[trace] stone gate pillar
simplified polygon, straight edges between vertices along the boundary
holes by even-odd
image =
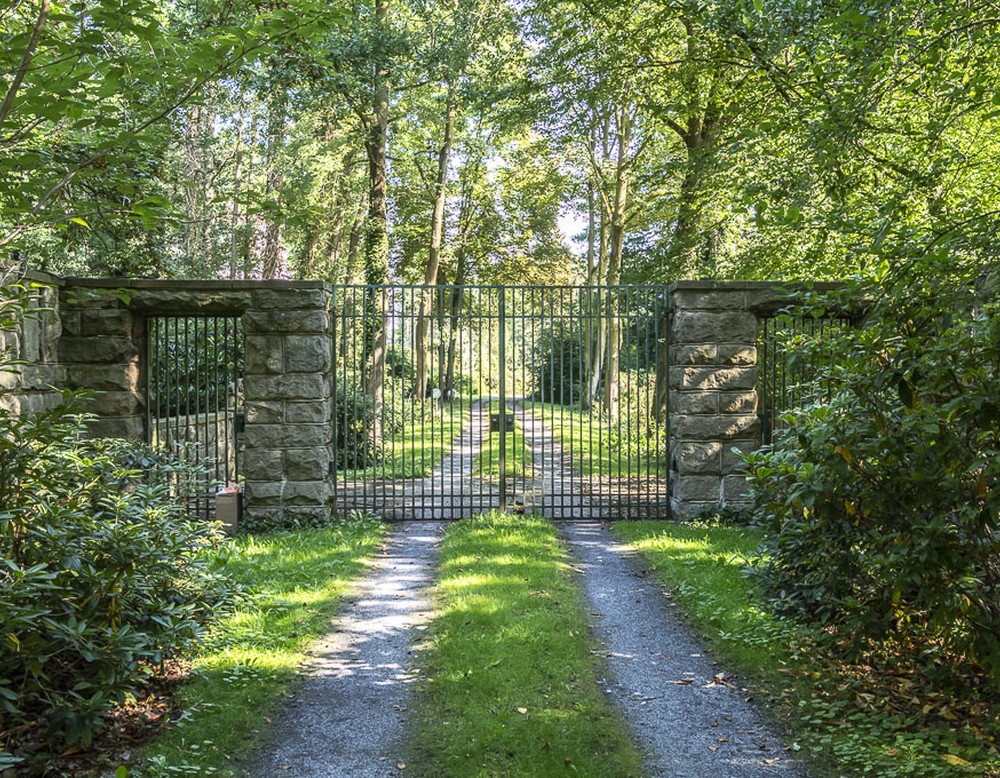
[[[677,517],[684,518],[726,507],[749,508],[747,490],[739,457],[732,449],[749,452],[759,447],[760,440],[757,407],[757,317],[749,308],[756,285],[702,281],[678,282],[671,287],[672,323],[669,334],[670,444],[670,485],[672,510]]]
[[[248,520],[258,518],[276,524],[306,524],[330,519],[333,493],[329,462],[332,442],[331,343],[330,290],[320,282],[264,283],[254,290],[251,308],[243,315],[246,343],[244,388],[246,416],[244,473],[246,481],[246,510]]]

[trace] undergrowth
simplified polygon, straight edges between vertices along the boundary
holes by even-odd
[[[158,739],[144,750],[136,773],[154,778],[173,776],[238,776],[235,762],[265,730],[284,695],[295,685],[308,645],[326,631],[331,613],[338,607],[351,582],[360,575],[366,558],[376,551],[383,525],[362,516],[321,529],[234,538],[227,552],[227,572],[243,591],[234,612],[215,626],[193,660],[190,678],[177,693],[177,713]]]

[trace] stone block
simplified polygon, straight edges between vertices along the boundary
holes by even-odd
[[[675,520],[686,520],[693,519],[705,514],[713,512],[718,510],[720,506],[718,500],[702,502],[696,501],[683,501],[676,499],[672,499],[671,502],[672,515]]]
[[[319,374],[300,373],[274,376],[248,375],[244,378],[244,390],[247,401],[256,400],[274,401],[279,400],[322,400],[330,398],[330,383],[327,378]]]
[[[754,314],[742,311],[689,311],[685,310],[675,313],[673,328],[673,339],[676,344],[723,343],[740,343],[755,344],[757,336],[757,319]]]
[[[671,294],[671,301],[675,311],[682,310],[735,311],[746,310],[746,294],[744,290],[728,290],[724,289],[714,290],[676,289]]]
[[[740,474],[745,471],[746,465],[740,454],[748,454],[756,451],[759,447],[756,441],[742,441],[727,446],[722,455],[722,472],[725,476]]]
[[[283,406],[282,401],[249,401],[244,404],[245,416],[245,420],[247,424],[279,424],[285,421]]]
[[[329,373],[332,357],[332,346],[331,339],[325,335],[317,336],[288,336],[285,340],[285,370],[294,373]]]
[[[733,475],[727,476],[723,479],[723,501],[728,505],[735,502],[749,502],[749,491],[746,477],[738,474]]]
[[[60,341],[60,360],[67,363],[118,364],[130,363],[138,359],[139,351],[131,338],[115,336],[105,337],[63,337]]]
[[[164,289],[140,288],[128,290],[130,308],[149,314],[193,314],[238,316],[248,309],[251,303],[251,296],[248,291],[213,289],[204,288],[188,289]]]
[[[677,478],[673,493],[676,499],[681,502],[704,502],[718,504],[722,497],[722,479],[717,475],[689,475]]]
[[[244,326],[246,334],[324,334],[329,332],[331,328],[330,315],[324,310],[293,310],[289,311],[251,311],[244,315]]]
[[[244,498],[243,519],[242,524],[253,522],[265,527],[275,527],[280,526],[283,520],[284,512],[283,508],[270,505],[255,505],[251,503],[249,498],[245,493]]]
[[[274,310],[321,309],[326,310],[330,304],[330,294],[324,289],[305,289],[301,288],[269,289],[255,289],[253,296],[253,305],[255,309],[267,311]]]
[[[138,362],[111,365],[71,364],[66,367],[66,378],[70,387],[90,389],[102,391],[138,391],[140,374]]]
[[[733,344],[725,343],[718,346],[718,361],[719,365],[742,367],[757,365],[757,349],[755,345],[741,344]]]
[[[82,311],[77,309],[71,309],[69,310],[61,310],[59,316],[59,320],[61,324],[62,335],[73,337],[81,335],[81,319]]]
[[[245,478],[249,481],[278,481],[283,478],[282,453],[281,449],[265,449],[256,448],[247,449],[243,457],[242,468]]]
[[[672,412],[687,415],[716,415],[720,413],[719,400],[720,393],[712,391],[708,392],[704,391],[688,392],[677,391],[672,393],[670,399],[672,407]]]
[[[712,365],[716,364],[718,357],[718,346],[714,344],[700,344],[698,345],[681,345],[676,347],[672,353],[672,363],[676,365]]]
[[[755,391],[732,391],[728,392],[717,392],[719,407],[719,412],[723,414],[755,414],[757,411],[757,395]]]
[[[332,411],[330,400],[319,400],[307,402],[289,402],[285,404],[285,415],[284,420],[288,423],[322,424],[330,422]]]
[[[87,432],[90,437],[97,438],[120,438],[132,440],[145,440],[145,429],[144,418],[140,416],[126,416],[122,417],[100,417],[87,422]]]
[[[79,312],[79,325],[78,334],[85,337],[90,336],[106,336],[110,335],[126,337],[131,336],[134,323],[134,317],[130,311],[121,309],[86,309]]]
[[[327,480],[315,480],[313,481],[290,481],[285,485],[284,496],[284,503],[289,506],[328,505],[332,498],[332,486]]]
[[[283,372],[284,356],[284,337],[273,335],[248,335],[245,339],[245,374],[279,374]]]
[[[734,440],[743,440],[756,435],[759,427],[759,419],[754,415],[686,416],[677,414],[671,416],[670,426],[671,434],[676,440],[695,441],[719,441],[727,443]]]
[[[144,399],[138,392],[124,391],[103,391],[97,393],[87,401],[85,407],[87,412],[96,414],[101,417],[110,416],[130,416],[144,413]]]
[[[330,507],[326,505],[316,505],[314,506],[288,506],[284,512],[286,519],[303,526],[320,525],[328,522],[331,518],[332,512]]]
[[[687,390],[724,390],[755,389],[757,380],[757,371],[755,367],[673,367],[670,372],[670,385],[672,389]]]
[[[289,481],[311,481],[324,479],[329,475],[330,459],[330,453],[328,448],[316,448],[288,449],[284,451],[284,472]]]
[[[673,448],[671,461],[672,467],[680,476],[691,475],[706,475],[710,474],[719,475],[721,471],[723,446],[721,442],[715,441],[708,442],[685,442],[677,444]]]
[[[255,481],[248,478],[245,482],[245,507],[258,507],[282,505],[286,483],[282,480],[273,480]]]
[[[311,447],[324,447],[330,444],[331,436],[331,429],[329,425],[252,424],[247,426],[244,435],[244,440],[247,450],[258,449],[279,449]]]

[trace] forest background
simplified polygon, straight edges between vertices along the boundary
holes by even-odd
[[[16,0],[0,12],[0,252],[54,273],[182,278],[309,278],[335,282],[520,283],[669,281],[681,278],[830,279],[894,265],[937,248],[991,257],[1000,196],[1000,4],[982,0],[342,0]]]

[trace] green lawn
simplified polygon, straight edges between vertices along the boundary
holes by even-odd
[[[548,403],[531,403],[526,408],[539,418],[572,459],[574,470],[584,475],[596,475],[620,477],[665,474],[665,457],[658,453],[664,431],[653,423],[647,413],[628,415],[628,408],[623,407],[621,418],[612,420],[596,412],[584,411],[579,408]]]
[[[346,522],[326,529],[278,533],[260,537],[240,537],[229,542],[227,569],[231,578],[245,590],[236,609],[217,624],[194,660],[191,676],[179,692],[181,715],[140,755],[145,775],[155,778],[183,775],[202,776],[237,776],[232,760],[250,747],[266,718],[274,713],[295,682],[308,645],[327,630],[331,614],[336,610],[351,582],[361,574],[366,558],[374,554],[382,533],[382,525],[370,520]]]
[[[415,729],[410,742],[407,774],[454,778],[469,776],[637,776],[641,765],[625,726],[604,698],[597,682],[600,665],[588,633],[586,609],[552,525],[540,519],[493,514],[453,525],[443,542],[440,577],[435,590],[436,613],[418,659],[424,679],[412,702]]]
[[[386,437],[383,443],[383,457],[376,465],[363,469],[341,471],[337,477],[347,480],[421,478],[428,476],[443,460],[452,447],[452,443],[469,418],[469,400],[460,400],[453,403],[428,404],[424,406],[408,401],[389,415],[391,422],[386,425]]]
[[[500,453],[501,441],[505,438],[504,472],[506,477],[533,478],[535,473],[533,454],[524,437],[522,428],[515,415],[514,429],[501,436],[499,432],[489,433],[484,436],[482,447],[477,456],[473,474],[493,479],[499,478],[501,470],[500,461]]]
[[[877,776],[881,778],[942,778],[954,776],[1000,776],[1000,758],[995,747],[1000,738],[1000,710],[986,703],[950,710],[952,696],[911,672],[886,673],[837,661],[806,629],[771,616],[744,575],[747,562],[763,536],[758,529],[646,521],[617,523],[614,532],[642,553],[660,581],[671,593],[696,632],[703,636],[723,663],[757,688],[758,701],[770,701],[788,723],[802,756],[810,759],[816,776]]]

